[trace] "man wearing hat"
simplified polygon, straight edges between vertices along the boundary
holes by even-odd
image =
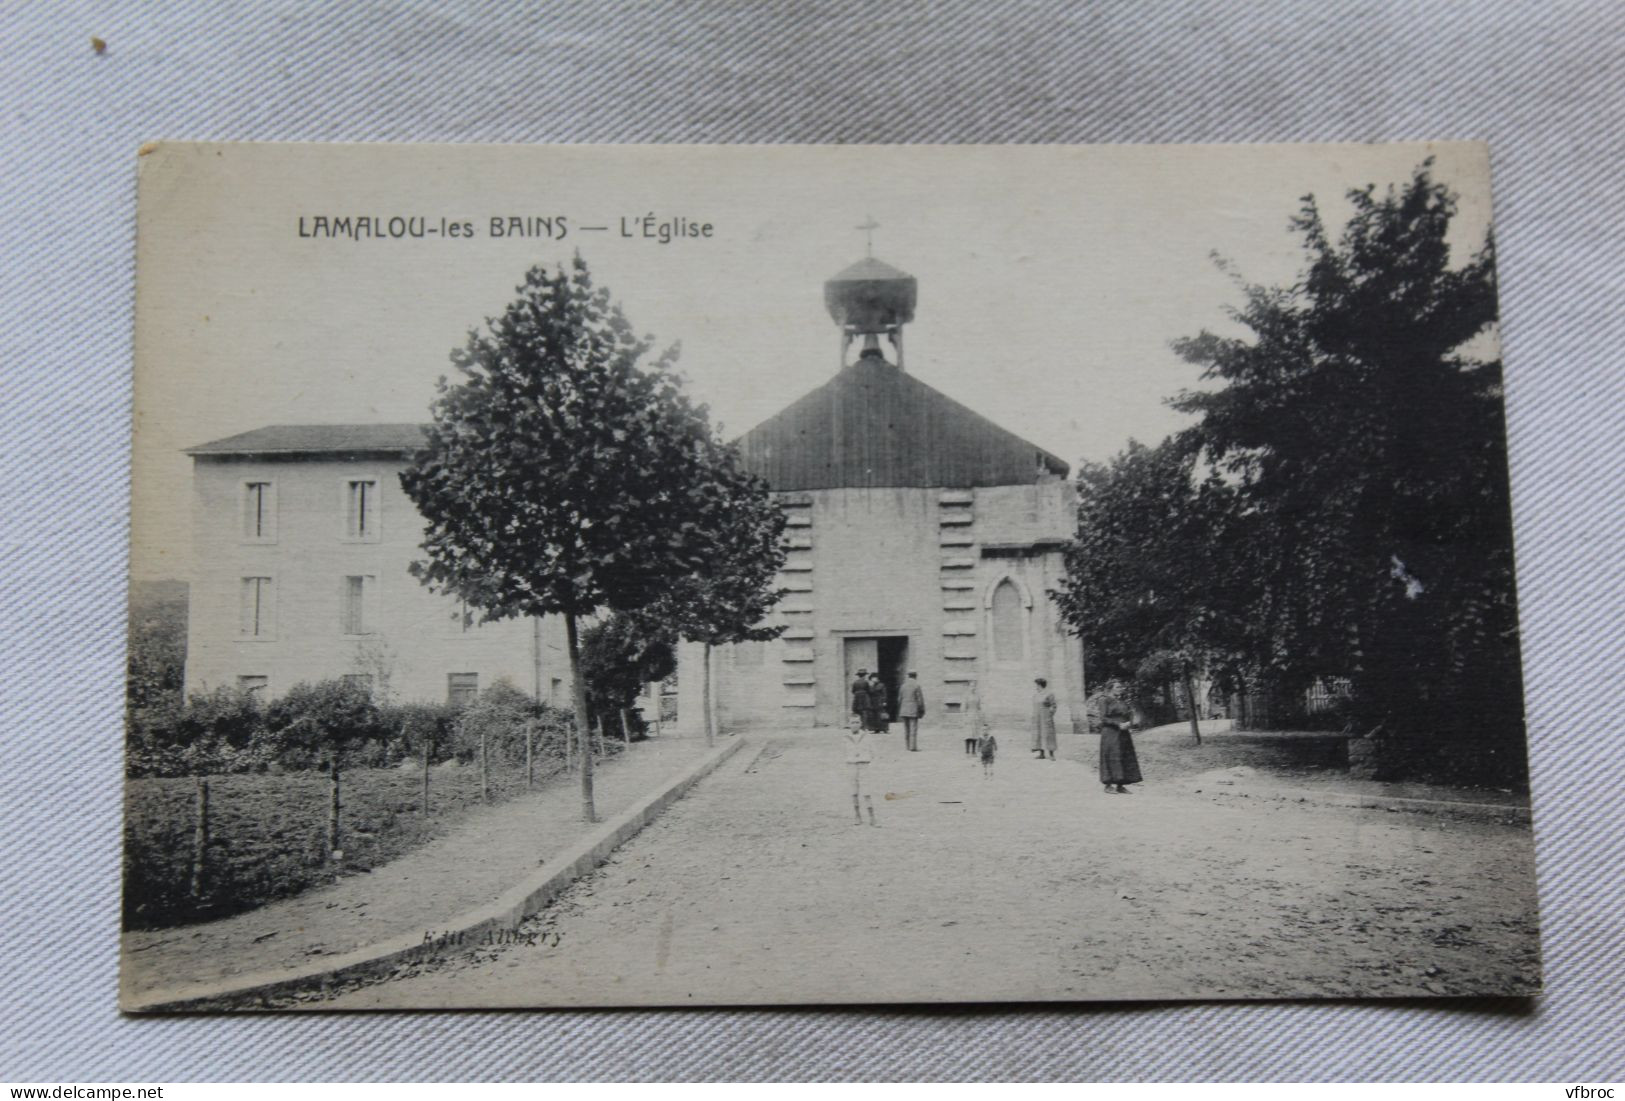
[[[905,744],[907,751],[918,751],[918,724],[926,709],[923,689],[918,680],[917,672],[911,670],[907,674],[907,679],[901,689],[899,705],[899,716],[904,724]]]

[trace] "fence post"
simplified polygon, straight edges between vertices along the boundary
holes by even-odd
[[[340,769],[338,756],[336,751],[332,758],[330,774],[330,796],[327,829],[327,847],[332,861],[342,859],[342,855],[339,820],[340,812]]]
[[[597,717],[596,729],[597,739],[597,752],[600,757],[604,755],[605,751],[604,721],[602,715]]]
[[[527,720],[525,724],[525,752],[526,784],[528,790],[534,787],[533,745],[534,737],[534,722]]]
[[[206,853],[209,840],[208,814],[209,810],[209,785],[207,779],[200,775],[196,779],[194,846],[190,888],[191,897],[195,900],[201,899],[205,889],[206,865]]]
[[[621,726],[623,737],[623,741],[626,747],[630,748],[632,741],[629,720],[629,711],[625,708],[621,708],[619,712]]]
[[[430,814],[429,794],[432,736],[426,733],[424,737],[423,749],[422,786],[422,812],[425,818]]]

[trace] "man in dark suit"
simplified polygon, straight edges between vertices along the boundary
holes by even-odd
[[[906,749],[910,751],[917,751],[918,724],[926,709],[923,689],[918,681],[916,672],[910,671],[901,689],[898,714],[904,725]]]

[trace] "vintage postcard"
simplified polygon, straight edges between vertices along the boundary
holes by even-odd
[[[516,147],[155,144],[140,155],[121,1007],[128,1011],[1530,996],[1541,988],[1487,150],[1475,143],[1194,147]]]

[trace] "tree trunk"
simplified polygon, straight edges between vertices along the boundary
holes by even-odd
[[[490,799],[489,788],[488,736],[487,727],[482,723],[479,746],[480,752],[480,770],[481,794],[482,802],[488,803]]]
[[[199,775],[196,779],[196,793],[195,826],[190,888],[191,897],[195,900],[202,899],[205,889],[207,847],[209,842],[209,784],[205,777]]]
[[[327,846],[331,861],[342,858],[341,842],[339,821],[340,813],[340,765],[336,752],[331,759],[329,812],[327,826]]]
[[[567,611],[565,619],[577,739],[580,746],[582,770],[581,783],[583,820],[590,823],[597,821],[593,793],[593,757],[585,685],[580,670],[580,653],[578,629],[575,614]]]
[[[706,641],[703,650],[702,683],[702,708],[706,733],[707,745],[712,747],[715,743],[716,727],[712,706],[712,663],[712,645]]]
[[[533,761],[534,723],[527,721],[525,725],[525,751],[526,785],[528,790],[534,788],[534,766]]]
[[[597,751],[600,756],[604,755],[606,751],[605,740],[604,720],[601,714],[596,721]]]
[[[629,749],[632,742],[629,720],[629,714],[628,709],[622,708],[619,713],[624,745]]]
[[[430,812],[429,796],[432,738],[425,736],[423,748],[422,787],[422,813],[426,819]]]
[[[1190,673],[1187,669],[1183,675],[1184,685],[1190,711],[1190,724],[1196,746],[1201,745],[1202,741],[1198,718],[1196,699],[1193,681]]]

